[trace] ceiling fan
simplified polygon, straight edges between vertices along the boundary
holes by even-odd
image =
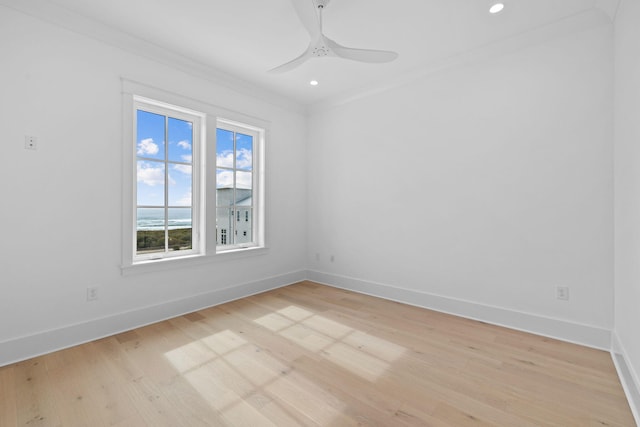
[[[390,51],[352,48],[343,46],[324,35],[322,31],[322,14],[323,10],[330,0],[291,0],[293,6],[301,21],[309,33],[311,39],[306,51],[296,58],[288,62],[270,70],[271,73],[283,73],[292,70],[313,57],[324,57],[328,56],[344,58],[360,62],[375,63],[391,62],[399,56],[396,52]]]

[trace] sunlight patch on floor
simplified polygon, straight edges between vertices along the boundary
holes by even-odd
[[[301,324],[295,324],[288,328],[287,328],[280,332],[281,335],[298,345],[312,352],[317,353],[331,345],[335,340],[322,334],[321,334],[306,326]]]
[[[312,316],[314,313],[299,307],[295,306],[289,306],[283,309],[279,310],[277,312],[286,317],[295,321],[300,321]]]
[[[248,343],[244,338],[228,330],[227,330],[211,335],[201,340],[206,344],[206,345],[218,354],[223,355],[234,349],[238,348]]]
[[[322,353],[324,357],[334,363],[339,365],[357,375],[372,382],[376,380],[387,371],[390,364],[373,356],[370,356],[348,345],[338,342],[333,344]]]
[[[340,340],[350,333],[354,331],[354,329],[319,315],[315,315],[302,321],[303,324],[336,340]]]
[[[279,331],[288,326],[292,325],[294,322],[290,320],[283,316],[276,313],[271,313],[254,320],[258,324],[270,330],[275,332]]]
[[[311,351],[363,378],[373,382],[386,372],[390,364],[402,356],[407,351],[404,347],[366,333],[296,306],[292,305],[255,319],[254,322],[284,337],[307,350]]]
[[[232,425],[263,426],[295,426],[307,423],[311,420],[322,425],[329,425],[343,417],[342,412],[344,405],[328,392],[309,381],[305,377],[294,372],[286,365],[230,330],[224,330],[174,349],[165,353],[165,357],[171,364],[212,409]],[[270,321],[265,321],[263,325],[274,325]],[[271,420],[278,420],[278,424],[274,424]],[[321,406],[316,402],[324,402]]]
[[[208,346],[199,340],[188,344],[165,353],[165,356],[173,366],[179,373],[184,373],[202,365],[211,360],[217,354]]]
[[[366,353],[376,357],[384,361],[391,363],[403,356],[406,351],[404,347],[358,330],[354,330],[342,340],[345,343]]]
[[[165,357],[207,404],[232,425],[274,425],[270,420],[279,419],[279,425],[297,425],[312,422],[325,426],[337,422],[343,417],[343,404],[331,392],[320,387],[246,339],[230,330],[223,330],[166,352]],[[255,318],[255,323],[330,362],[370,382],[374,382],[384,374],[392,363],[404,355],[406,348],[294,305],[290,305],[277,311]]]

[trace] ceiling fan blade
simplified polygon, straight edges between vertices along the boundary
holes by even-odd
[[[300,20],[311,36],[311,42],[304,53],[292,60],[268,71],[273,74],[288,72],[296,68],[312,57],[319,57],[334,56],[369,63],[382,63],[394,61],[398,56],[397,52],[378,50],[351,48],[343,46],[325,36],[322,32],[322,12],[324,8],[331,0],[290,0]]]
[[[311,50],[310,46],[305,52],[296,58],[290,61],[270,70],[269,69],[269,73],[277,74],[286,72],[296,68],[305,62],[312,57]]]
[[[398,57],[398,53],[391,51],[364,49],[346,47],[339,44],[332,40],[325,37],[327,43],[332,51],[336,56],[361,62],[374,63],[381,63],[390,62],[394,60]]]
[[[317,38],[321,32],[321,23],[313,0],[291,0],[294,8],[300,20],[309,33],[312,39]]]

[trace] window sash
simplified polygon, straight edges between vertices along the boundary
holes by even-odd
[[[200,171],[200,150],[203,131],[204,114],[173,105],[140,97],[134,96],[133,107],[133,150],[134,168],[133,205],[132,262],[136,262],[190,256],[201,253],[203,249],[200,238],[201,222]],[[143,111],[163,116],[164,120],[164,138],[163,145],[164,153],[162,159],[155,158],[138,154],[138,111]],[[138,209],[145,208],[164,209],[163,218],[164,250],[145,253],[140,253],[138,249]],[[164,166],[163,174],[164,186],[163,203],[150,205],[146,204],[138,204],[138,161],[156,162]],[[192,129],[191,152],[192,158],[190,163],[171,160],[169,156],[169,122],[170,118],[181,120],[192,123]],[[171,250],[170,239],[173,229],[169,225],[169,217],[170,209],[191,209],[191,249],[177,250]],[[191,166],[191,204],[187,205],[170,204],[169,196],[170,186],[170,175],[169,168],[173,165],[186,165]]]
[[[215,234],[221,238],[216,240],[216,252],[220,253],[245,248],[263,246],[263,232],[261,228],[264,221],[264,211],[261,207],[261,199],[264,189],[264,180],[262,167],[264,160],[263,156],[264,130],[240,123],[227,120],[219,119],[217,123],[217,129],[232,132],[234,136],[233,153],[233,166],[219,165],[216,157],[216,171],[222,170],[234,173],[231,199],[231,204],[221,204],[217,180],[218,176],[216,172],[216,228],[221,230]],[[251,169],[237,167],[237,134],[247,135],[253,138]],[[251,203],[247,205],[237,205],[238,191],[237,172],[251,172]],[[228,210],[230,219],[227,233],[226,244],[222,243],[221,229],[218,224],[218,215],[222,209]],[[243,216],[239,222],[237,216],[246,210],[250,220],[249,231],[242,228],[238,223],[245,220]],[[246,242],[241,242],[247,231],[251,232],[251,239]]]

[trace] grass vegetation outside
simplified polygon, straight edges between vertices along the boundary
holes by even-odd
[[[138,253],[147,252],[164,251],[165,247],[165,234],[164,230],[137,230],[137,249]],[[184,250],[192,248],[192,228],[183,228],[181,229],[168,230],[169,245],[169,250]]]

